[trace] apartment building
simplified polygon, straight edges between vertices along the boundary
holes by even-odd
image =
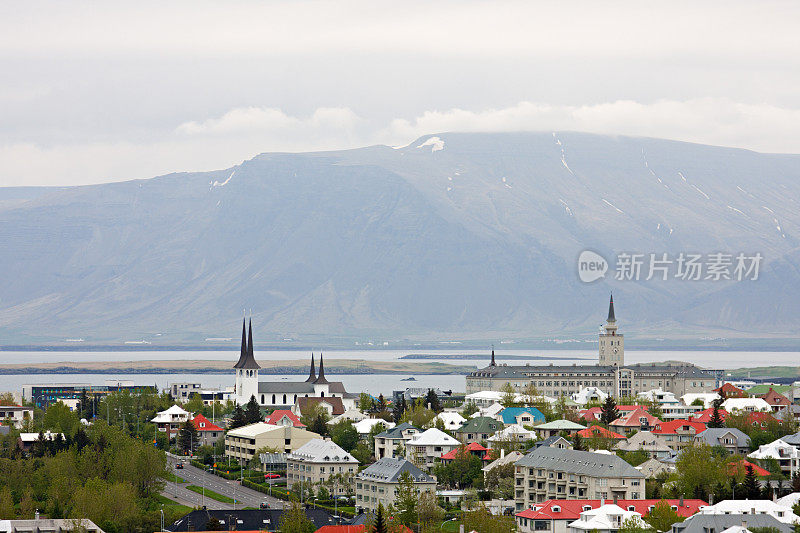
[[[406,471],[411,476],[414,488],[419,493],[425,492],[436,493],[436,478],[424,472],[406,459],[398,458],[384,457],[357,474],[355,479],[356,509],[360,512],[375,512],[381,503],[385,508],[394,504],[396,497],[401,475]]]
[[[406,443],[414,436],[421,432],[421,430],[407,422],[405,422],[380,433],[375,436],[374,443],[374,454],[377,459],[385,457],[398,457],[398,451],[402,451],[399,455],[404,457]]]
[[[305,429],[291,426],[278,426],[260,422],[231,430],[225,435],[225,455],[242,463],[250,461],[258,450],[267,447],[286,453],[290,453],[313,439],[320,439],[321,436]]]
[[[435,428],[431,428],[416,435],[406,442],[406,458],[418,467],[428,471],[433,467],[435,463],[440,461],[443,454],[445,454],[461,446],[461,442],[447,434]]]
[[[300,482],[311,485],[316,485],[328,481],[331,476],[338,474],[348,478],[355,475],[359,462],[350,454],[330,440],[315,439],[308,442],[287,456],[286,460],[287,468],[287,485],[291,486]],[[330,488],[333,495],[341,495],[345,493],[344,485],[333,484]]]

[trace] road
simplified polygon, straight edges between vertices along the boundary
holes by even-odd
[[[163,494],[168,497],[181,500],[192,506],[203,506],[203,496],[187,489],[185,485],[194,485],[208,489],[220,494],[236,500],[235,508],[240,509],[247,507],[259,508],[260,503],[266,501],[273,508],[283,508],[283,501],[249,488],[241,486],[238,481],[226,479],[192,466],[187,460],[180,459],[168,454],[167,457],[170,473],[184,479],[188,483],[175,485],[174,478],[167,481]],[[234,509],[234,504],[223,503],[205,496],[205,506],[210,509]],[[180,461],[184,463],[184,469],[175,469],[175,464]]]

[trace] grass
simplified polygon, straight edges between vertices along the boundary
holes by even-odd
[[[165,512],[169,513],[173,516],[183,516],[191,512],[193,508],[180,504],[162,495],[158,494],[154,496],[155,501],[160,505],[164,505]]]
[[[460,525],[460,521],[448,521],[443,524],[439,524],[441,525],[440,531],[447,533],[458,533]]]
[[[215,492],[209,489],[205,489],[203,492],[203,488],[195,485],[190,485],[185,488],[199,494],[203,494],[204,493],[206,497],[210,498],[223,503],[234,503],[233,499]]]

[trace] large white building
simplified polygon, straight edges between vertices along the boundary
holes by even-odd
[[[345,410],[355,408],[357,396],[346,392],[342,383],[329,381],[325,378],[323,358],[320,353],[319,375],[315,371],[314,355],[312,354],[309,378],[302,382],[279,381],[275,382],[259,381],[258,371],[262,367],[255,361],[254,354],[252,332],[252,321],[249,325],[247,332],[243,322],[241,350],[239,359],[234,366],[235,378],[234,401],[240,405],[246,404],[253,396],[261,407],[291,409],[297,402],[298,398],[306,397],[317,398],[340,398]]]

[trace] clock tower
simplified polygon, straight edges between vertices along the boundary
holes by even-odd
[[[608,315],[604,328],[599,335],[599,365],[604,366],[613,366],[617,367],[624,366],[624,336],[617,333],[617,327],[614,308],[613,294],[610,299]]]

